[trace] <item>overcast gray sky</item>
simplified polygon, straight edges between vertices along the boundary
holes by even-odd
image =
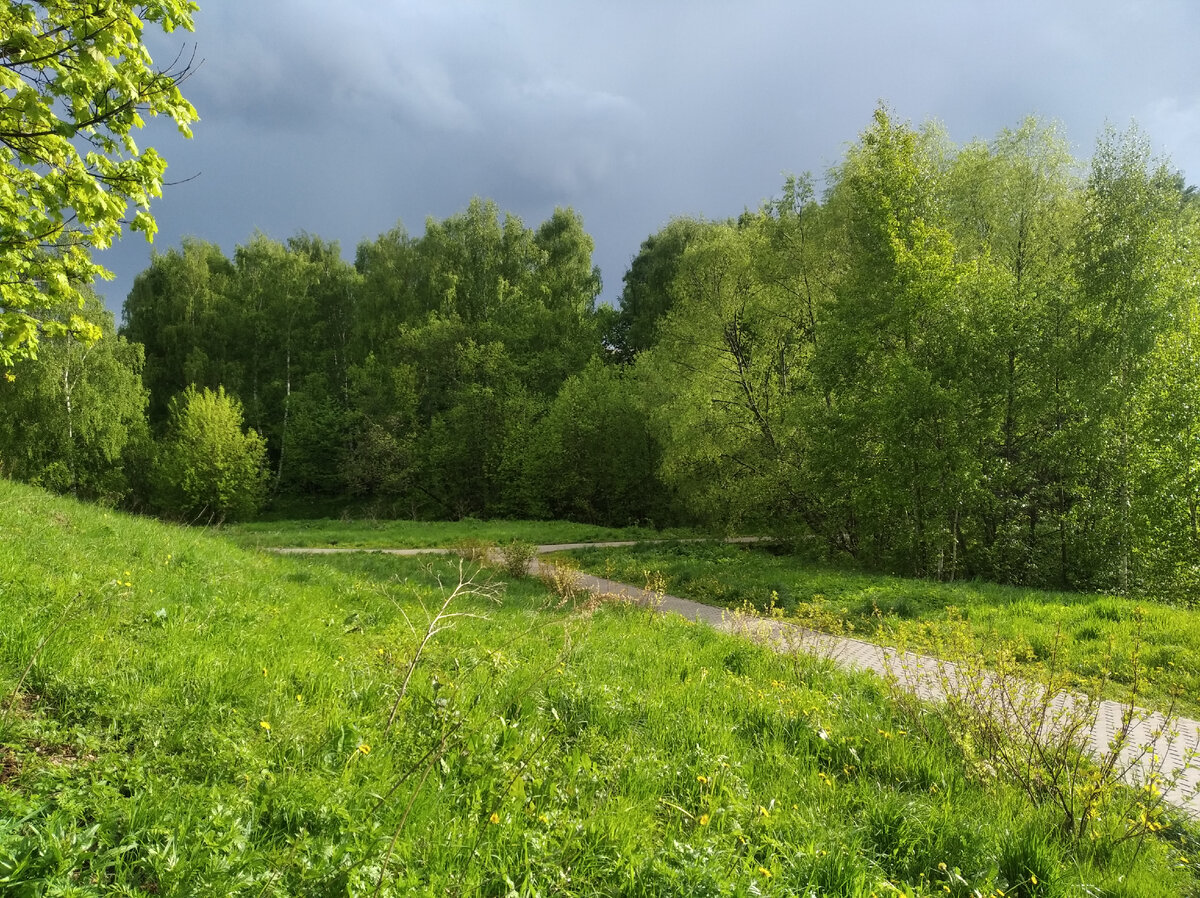
[[[1055,2],[1051,0],[897,0],[821,2],[666,0],[463,2],[452,0],[201,0],[194,35],[155,36],[151,48],[165,64],[186,39],[204,61],[184,89],[202,117],[190,142],[156,124],[139,143],[154,143],[169,161],[168,179],[193,179],[169,187],[153,209],[161,228],[154,247],[164,250],[190,234],[218,243],[229,255],[258,228],[281,241],[302,229],[341,242],[344,255],[399,222],[418,235],[427,216],[446,217],[479,194],[535,227],[558,205],[576,208],[595,240],[606,300],[616,301],[625,269],[643,239],[677,214],[729,217],[776,194],[787,172],[823,174],[867,125],[879,99],[914,125],[937,118],[956,142],[987,138],[1033,114],[1062,123],[1077,155],[1086,158],[1106,120],[1122,128],[1134,119],[1192,183],[1200,180],[1200,6],[1189,0]],[[151,254],[141,235],[130,235],[100,258],[117,276],[100,288],[116,310]]]

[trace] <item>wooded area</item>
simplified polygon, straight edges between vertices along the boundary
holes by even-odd
[[[484,200],[412,237],[399,228],[360,245],[350,265],[335,245],[303,233],[282,244],[257,234],[230,256],[196,239],[154,257],[126,300],[120,333],[97,299],[84,312],[105,334],[90,346],[68,333],[43,338],[39,359],[17,361],[0,387],[0,453],[5,473],[66,492],[194,519],[250,514],[261,501],[351,503],[390,515],[560,517],[611,524],[684,522],[782,533],[813,554],[903,573],[1186,597],[1199,579],[1198,416],[1197,206],[1182,177],[1155,158],[1139,133],[1103,133],[1087,166],[1074,159],[1056,128],[1033,120],[992,140],[955,147],[937,127],[911,128],[882,109],[818,191],[810,177],[790,178],[776,199],[731,221],[677,219],[647,238],[626,273],[620,309],[598,304],[600,278],[580,216],[561,209],[534,230]],[[182,488],[203,458],[218,489]],[[266,442],[243,434],[237,416]]]

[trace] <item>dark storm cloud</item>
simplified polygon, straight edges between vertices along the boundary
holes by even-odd
[[[1200,10],[1188,2],[845,2],[817,5],[786,2],[439,2],[202,0],[194,39],[205,62],[185,88],[203,118],[188,143],[159,128],[148,135],[171,161],[170,177],[196,179],[170,188],[156,207],[162,248],[190,233],[220,243],[228,253],[257,227],[280,239],[302,229],[341,241],[346,252],[401,220],[418,233],[426,216],[452,215],[476,195],[489,196],[534,226],[560,204],[577,208],[595,239],[609,300],[619,293],[621,275],[641,240],[675,214],[734,215],[774,194],[786,172],[828,169],[862,130],[880,98],[914,123],[938,118],[956,142],[991,137],[1032,113],[1062,122],[1078,156],[1086,157],[1106,120],[1122,128],[1134,117],[1176,165],[1200,180],[1200,64],[1193,49],[1200,34]],[[119,279],[106,291],[117,306],[149,253],[135,236],[104,257]],[[157,58],[172,57],[181,40],[176,34],[153,43]]]

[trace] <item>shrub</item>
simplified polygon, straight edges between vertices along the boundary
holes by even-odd
[[[265,441],[256,431],[243,429],[243,411],[240,402],[220,388],[215,391],[191,387],[171,401],[168,436],[160,451],[156,469],[160,505],[167,511],[195,519],[202,518],[219,521],[250,518],[259,510],[265,498],[267,478]]]
[[[501,548],[500,553],[501,566],[510,577],[521,578],[528,576],[531,562],[537,554],[537,547],[532,544],[518,540],[514,540]]]

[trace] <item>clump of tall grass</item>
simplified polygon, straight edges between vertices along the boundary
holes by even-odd
[[[515,578],[522,578],[529,575],[531,563],[537,555],[537,546],[531,543],[514,539],[500,547],[497,553],[502,570],[509,576]]]
[[[1060,629],[1050,647],[1042,678],[1033,681],[1016,660],[1019,648],[1001,640],[984,654],[966,624],[953,616],[937,643],[936,664],[902,648],[887,654],[892,697],[916,727],[928,732],[931,725],[950,736],[968,771],[981,780],[1001,779],[1015,785],[1034,806],[1052,810],[1058,817],[1058,831],[1073,843],[1102,839],[1111,845],[1140,841],[1171,826],[1178,806],[1194,798],[1198,789],[1187,785],[1200,765],[1200,731],[1191,739],[1181,732],[1173,706],[1154,713],[1139,707],[1148,676],[1140,663],[1142,646],[1140,621],[1132,648],[1132,673],[1123,703],[1102,700],[1112,669],[1106,664],[1084,692],[1077,677],[1060,664],[1063,637]]]

